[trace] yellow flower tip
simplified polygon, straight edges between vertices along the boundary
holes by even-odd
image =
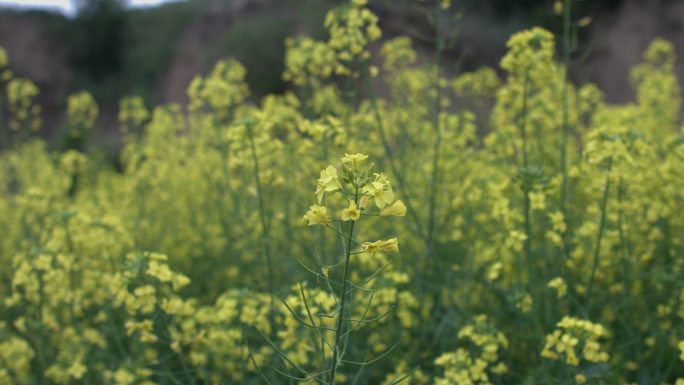
[[[567,285],[564,280],[560,277],[556,277],[548,282],[547,287],[551,288],[556,290],[558,298],[562,298],[567,292]]]
[[[362,154],[363,153],[349,154],[345,153],[345,157],[342,157],[342,161],[345,163],[359,164],[367,159],[368,159],[368,155]]]
[[[316,225],[324,225],[329,223],[333,220],[328,214],[327,208],[323,206],[317,205],[312,205],[307,213],[303,217],[304,220],[307,221],[309,226]]]
[[[390,206],[385,208],[380,211],[380,216],[405,216],[406,212],[406,207],[402,201],[401,200],[397,200]]]
[[[321,204],[323,197],[326,192],[331,192],[336,191],[341,189],[341,184],[339,180],[337,169],[334,166],[330,165],[320,173],[320,177],[317,183],[317,188],[315,192],[319,205]]]
[[[375,174],[375,179],[364,188],[364,192],[370,195],[374,200],[376,205],[379,209],[383,209],[387,206],[394,202],[394,194],[390,183],[388,179],[382,174]]]
[[[371,66],[369,70],[370,75],[372,78],[376,78],[378,76],[379,72],[379,70],[377,66]]]
[[[558,0],[560,1],[555,1],[553,5],[553,10],[554,14],[559,15],[561,15],[562,14],[564,10],[564,6],[563,1],[562,1]]]
[[[359,219],[360,218],[361,210],[357,208],[356,202],[352,201],[351,201],[348,207],[342,210],[340,214],[340,218],[344,221],[355,221]]]
[[[362,250],[365,252],[386,251],[387,252],[397,252],[399,251],[397,238],[393,238],[388,240],[380,240],[373,242],[366,242],[362,244]]]
[[[586,383],[587,379],[585,375],[580,373],[575,375],[575,380],[578,384],[582,384]]]
[[[530,203],[530,206],[532,210],[544,210],[546,207],[545,196],[543,192],[529,192],[528,195]]]
[[[592,20],[592,18],[588,16],[581,18],[577,23],[580,28],[586,27],[591,24]]]
[[[367,4],[367,0],[352,0],[352,3],[358,6],[365,6]]]
[[[9,62],[7,54],[5,50],[1,47],[0,48],[0,68],[5,67],[8,63]]]

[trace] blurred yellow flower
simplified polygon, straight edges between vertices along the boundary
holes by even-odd
[[[366,242],[362,244],[362,250],[366,252],[385,251],[397,252],[399,251],[397,238],[393,238],[388,240],[380,240],[373,242]]]
[[[339,180],[337,169],[334,166],[330,165],[320,173],[320,177],[318,181],[316,190],[315,194],[317,197],[318,203],[321,204],[323,197],[326,192],[330,192],[340,190],[342,186]]]
[[[312,205],[308,211],[304,216],[303,219],[307,221],[309,226],[314,225],[324,225],[330,223],[332,220],[328,213],[327,208],[323,206],[317,205]]]
[[[405,216],[406,211],[406,207],[402,201],[401,200],[397,200],[390,206],[385,208],[380,211],[380,216]]]

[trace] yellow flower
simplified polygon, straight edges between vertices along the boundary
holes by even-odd
[[[530,312],[532,308],[533,304],[533,300],[530,294],[526,293],[517,301],[516,306],[522,312],[526,314]]]
[[[547,286],[556,290],[558,298],[562,298],[567,292],[567,285],[564,280],[560,277],[556,277],[548,282]]]
[[[580,373],[575,375],[575,380],[578,384],[582,384],[586,383],[587,379],[585,375]]]
[[[381,210],[394,201],[394,194],[392,188],[388,179],[382,174],[375,174],[375,179],[364,188],[364,192],[368,194],[373,197],[377,207]]]
[[[315,194],[317,198],[319,205],[322,201],[323,197],[326,192],[331,192],[335,191],[340,190],[342,186],[339,180],[337,169],[330,164],[325,170],[321,171],[319,179],[317,183],[317,188]]]
[[[309,210],[304,216],[303,219],[307,221],[309,226],[318,224],[323,225],[331,222],[332,220],[328,213],[327,208],[323,206],[317,205],[312,205]]]
[[[561,15],[562,14],[564,9],[564,5],[562,1],[555,1],[553,5],[553,8],[554,14],[559,15]]]
[[[370,76],[374,78],[378,76],[379,72],[379,70],[377,66],[370,66],[369,70]]]
[[[5,67],[8,63],[8,57],[6,52],[1,46],[0,49],[0,68]]]
[[[684,340],[679,342],[678,346],[681,352],[680,358],[683,362],[684,360]]]
[[[564,215],[561,211],[557,211],[548,214],[553,226],[554,230],[560,233],[562,233],[566,231],[567,227],[564,221]]]
[[[67,373],[73,378],[77,380],[81,379],[85,373],[86,373],[87,369],[81,362],[75,362],[67,369]]]
[[[544,210],[546,207],[545,196],[543,192],[531,192],[527,195],[529,196],[530,206],[532,210]]]
[[[381,240],[373,242],[366,242],[362,244],[362,250],[366,252],[384,251],[388,251],[397,252],[399,251],[397,238],[393,238],[388,240]]]
[[[346,152],[344,157],[342,157],[342,161],[345,163],[351,163],[355,165],[357,165],[364,161],[368,158],[368,155],[363,154],[359,153],[353,154],[346,154]]]
[[[402,201],[401,200],[397,200],[390,206],[385,208],[380,211],[380,216],[405,216],[406,211],[406,207]]]
[[[588,16],[581,18],[578,22],[578,26],[581,27],[585,27],[589,25],[592,21],[592,18]]]
[[[496,262],[488,269],[487,276],[487,280],[489,281],[493,281],[497,280],[500,276],[503,265],[501,262]]]
[[[135,376],[125,369],[121,368],[114,373],[114,379],[116,383],[116,385],[129,385],[134,383],[135,381]]]
[[[344,221],[351,221],[351,220],[355,221],[359,219],[360,217],[361,212],[357,207],[356,203],[353,201],[351,201],[348,207],[342,210],[340,214],[340,218]]]

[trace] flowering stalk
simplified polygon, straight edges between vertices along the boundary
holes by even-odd
[[[347,285],[349,273],[351,250],[354,229],[356,221],[351,221],[349,230],[346,238],[345,257],[343,278],[339,311],[339,315],[337,325],[335,332],[335,337],[333,347],[333,353],[330,372],[330,379],[328,383],[330,385],[334,384],[335,380],[336,371],[338,364],[338,354],[340,348],[339,343],[343,328],[345,305],[347,294]],[[359,194],[358,188],[355,190],[353,203],[357,206]]]
[[[350,260],[352,255],[379,252],[398,252],[398,243],[396,238],[371,242],[359,242],[354,237],[356,223],[363,216],[387,217],[392,216],[405,216],[406,206],[400,201],[395,199],[390,182],[382,173],[372,173],[373,164],[366,165],[367,154],[347,154],[342,159],[342,175],[338,175],[338,169],[330,164],[320,173],[315,192],[317,204],[312,205],[303,218],[310,225],[319,225],[332,230],[343,238],[344,259],[341,263],[331,266],[343,266],[342,282],[335,281],[328,277],[330,266],[322,266],[324,272],[322,276],[306,266],[308,270],[327,282],[329,287],[333,293],[332,283],[341,290],[333,295],[340,300],[336,307],[335,328],[326,329],[334,332],[334,338],[330,343],[322,341],[323,346],[327,345],[332,351],[331,363],[328,369],[318,374],[329,376],[325,380],[318,378],[322,384],[334,385],[338,369],[342,362],[364,366],[376,361],[390,352],[388,351],[368,362],[343,361],[349,335],[355,330],[355,326],[348,326],[352,322],[367,323],[381,318],[388,314],[370,319],[365,318],[374,298],[371,294],[368,307],[359,320],[345,314],[350,311],[346,300],[357,289],[366,290],[362,287],[375,277],[375,274],[358,285],[350,281],[351,264]],[[338,219],[333,219],[327,206],[337,203],[347,205],[338,212]],[[333,221],[350,222],[346,234],[330,225]],[[372,203],[379,209],[376,213],[364,212],[369,211]],[[354,242],[360,245],[360,250],[352,252]],[[310,327],[318,328],[312,318]],[[376,271],[378,275],[384,268]],[[324,335],[319,333],[323,340]]]

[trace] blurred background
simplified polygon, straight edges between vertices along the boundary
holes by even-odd
[[[67,94],[86,89],[94,95],[101,109],[100,128],[94,140],[105,145],[116,141],[116,111],[120,97],[133,94],[143,96],[150,105],[173,102],[184,103],[186,87],[195,75],[206,73],[219,58],[235,57],[247,67],[249,84],[255,101],[265,94],[285,92],[289,86],[282,81],[284,39],[288,36],[304,34],[324,38],[323,20],[326,11],[341,2],[332,0],[15,0],[0,0],[0,45],[7,50],[13,71],[18,75],[32,79],[40,88],[45,123],[42,135],[56,141],[62,124]],[[684,47],[684,0],[588,0],[575,3],[573,19],[584,25],[575,38],[578,47],[571,61],[572,78],[577,82],[595,82],[606,92],[607,101],[624,102],[634,97],[629,82],[629,69],[641,60],[641,53],[653,38],[660,36],[673,42],[679,53]],[[466,71],[485,65],[497,68],[508,38],[513,32],[537,24],[560,35],[561,17],[553,13],[554,0],[454,0],[451,11],[460,15],[457,22],[458,35],[447,51],[446,60]],[[415,6],[416,1],[400,0],[370,0],[369,6],[379,16],[385,39],[400,35],[410,35],[420,50],[429,56],[432,46],[430,23]],[[679,60],[676,69],[682,79],[684,67]]]

